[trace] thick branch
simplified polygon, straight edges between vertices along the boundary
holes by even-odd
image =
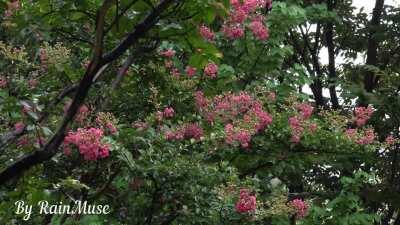
[[[384,0],[376,0],[374,9],[373,10],[373,14],[370,22],[369,29],[370,33],[369,34],[366,65],[367,64],[368,65],[377,66],[378,62],[378,51],[379,43],[376,37],[380,23],[384,5]],[[370,71],[367,71],[365,76],[364,79],[364,87],[367,92],[372,92],[376,84],[375,83],[375,76],[374,72]]]
[[[98,12],[94,54],[90,64],[83,78],[80,83],[75,96],[60,126],[57,131],[50,140],[41,150],[26,155],[8,167],[0,173],[0,186],[11,179],[34,166],[50,159],[55,155],[65,136],[65,132],[69,123],[70,123],[76,114],[79,108],[83,103],[93,82],[94,78],[99,76],[107,66],[109,62],[116,60],[120,56],[132,45],[140,38],[144,36],[147,31],[157,22],[160,15],[175,0],[162,0],[159,4],[143,21],[136,26],[135,30],[112,51],[103,58],[101,56],[103,50],[104,18],[101,17],[106,15],[108,9],[111,5],[112,0],[105,0]]]
[[[333,109],[338,109],[339,107],[338,96],[337,98],[336,87],[335,83],[337,79],[337,77],[335,63],[335,48],[333,40],[333,24],[334,23],[330,22],[326,24],[325,29],[325,35],[328,52],[329,61],[328,68],[329,86],[330,98],[332,105]],[[334,6],[333,1],[334,0],[329,0],[328,3],[328,10],[332,11]]]
[[[109,53],[104,56],[104,63],[107,63],[113,61],[119,57],[134,43],[140,38],[141,38],[146,34],[148,30],[154,26],[158,20],[158,19],[162,12],[170,6],[175,0],[162,0],[154,9],[143,21],[136,25],[134,31],[129,34],[120,44]]]

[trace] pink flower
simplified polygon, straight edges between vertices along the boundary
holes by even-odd
[[[224,33],[227,38],[232,39],[238,39],[244,36],[244,31],[243,27],[239,24],[230,25],[228,24],[224,24],[222,28],[222,32]]]
[[[385,143],[388,145],[394,145],[396,143],[396,139],[392,136],[394,135],[390,135],[385,139]]]
[[[244,10],[242,8],[238,8],[235,10],[231,11],[230,16],[230,21],[234,23],[242,24],[246,19],[248,15],[248,13]]]
[[[25,127],[25,124],[21,121],[19,122],[18,122],[14,125],[14,129],[16,133],[20,133],[24,131]]]
[[[189,139],[194,138],[196,140],[200,140],[203,135],[203,129],[199,126],[198,125],[193,123],[189,123],[189,124],[184,125],[184,137],[185,139]]]
[[[297,109],[300,111],[302,119],[305,120],[310,118],[312,114],[314,109],[315,108],[310,105],[305,103],[304,103],[297,105]]]
[[[192,77],[196,74],[197,70],[196,68],[189,66],[187,66],[185,72],[186,70],[186,75],[187,73],[188,77]]]
[[[207,40],[208,41],[213,41],[215,39],[215,35],[213,31],[208,27],[204,25],[201,25],[199,29],[199,32],[203,39]]]
[[[249,26],[254,36],[259,40],[264,41],[268,39],[269,37],[269,31],[267,27],[265,26],[264,26],[263,22],[258,19],[254,19],[250,24]]]
[[[288,121],[289,121],[289,125],[292,129],[296,130],[299,129],[300,125],[300,122],[298,118],[296,117],[290,117]]]
[[[242,6],[243,9],[248,13],[254,12],[260,5],[259,2],[260,4],[259,0],[245,0],[243,5]]]
[[[308,215],[308,211],[309,207],[307,203],[300,199],[294,199],[289,203],[296,211],[296,218],[300,219],[306,217]]]
[[[37,86],[38,82],[36,79],[30,79],[28,82],[28,84],[29,88],[33,89],[34,88]]]
[[[70,152],[69,145],[75,145],[79,149],[79,153],[83,155],[85,160],[94,161],[100,158],[105,158],[109,156],[109,144],[103,144],[101,141],[104,135],[103,130],[96,128],[78,128],[78,130],[74,132],[70,131],[64,140],[64,151],[68,155]],[[67,150],[65,150],[65,147],[67,147]]]
[[[375,134],[373,129],[367,129],[362,137],[355,142],[358,144],[363,145],[367,145],[373,143],[373,142],[375,139]]]
[[[110,122],[108,123],[106,124],[108,125],[106,125],[108,129],[111,133],[112,134],[116,134],[118,132],[116,127]]]
[[[204,111],[208,104],[208,100],[205,97],[203,92],[201,91],[196,91],[195,94],[195,98],[196,106],[199,111]]]
[[[177,68],[173,68],[170,72],[173,77],[178,78],[180,77],[180,72]]]
[[[174,56],[175,56],[176,52],[174,51],[175,50],[170,49],[160,52],[160,55],[165,57],[170,58]]]
[[[218,66],[216,64],[212,63],[208,63],[204,69],[204,73],[208,76],[212,78],[216,78],[218,71]]]
[[[172,107],[169,107],[165,108],[163,112],[163,116],[166,118],[170,118],[174,117],[175,113],[174,109]]]
[[[265,0],[265,6],[267,9],[271,9],[272,7],[272,0]]]
[[[355,112],[355,121],[357,126],[360,127],[365,125],[372,115],[374,111],[372,107],[370,106],[366,107],[356,107]]]
[[[233,8],[238,9],[241,5],[241,4],[240,0],[230,0],[230,3]]]
[[[5,77],[1,77],[0,75],[0,88],[6,88],[8,83],[6,78]]]
[[[345,135],[350,139],[354,139],[355,138],[357,134],[357,130],[355,129],[350,129],[352,128],[348,129],[345,131]]]
[[[301,138],[301,135],[304,129],[302,126],[301,121],[295,116],[289,118],[289,126],[291,127],[291,131],[292,135],[291,142],[295,143],[299,143]]]
[[[239,199],[235,206],[237,212],[240,213],[248,213],[255,212],[257,206],[256,203],[256,197],[255,195],[251,195],[249,190],[247,189],[241,189]]]

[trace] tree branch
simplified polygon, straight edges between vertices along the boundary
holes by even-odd
[[[378,51],[379,43],[376,37],[380,23],[384,5],[384,0],[376,0],[375,5],[369,27],[369,37],[368,42],[367,57],[366,64],[368,65],[377,66],[378,62]],[[364,78],[364,87],[367,92],[372,92],[376,84],[375,81],[375,76],[374,72],[371,71],[367,71]]]
[[[65,132],[69,123],[70,123],[76,114],[79,108],[83,103],[93,82],[94,78],[99,76],[103,72],[110,62],[114,61],[120,56],[132,45],[140,38],[144,36],[146,32],[154,26],[162,12],[168,8],[175,0],[162,0],[156,8],[141,22],[136,26],[135,30],[112,51],[103,58],[102,56],[104,33],[104,26],[105,16],[113,0],[105,0],[98,11],[94,52],[91,62],[86,71],[84,76],[81,80],[75,96],[60,126],[57,131],[50,140],[40,151],[36,151],[24,156],[5,169],[0,174],[0,185],[4,184],[13,178],[36,165],[51,159],[55,155],[65,136]]]
[[[337,109],[340,107],[339,104],[337,95],[336,91],[336,87],[335,83],[337,79],[336,69],[335,64],[335,48],[333,40],[333,24],[334,23],[330,22],[326,24],[325,29],[325,34],[326,42],[328,50],[328,55],[329,61],[328,68],[329,86],[330,98],[332,105],[333,109]],[[328,11],[332,11],[334,7],[333,0],[329,0],[328,3]]]

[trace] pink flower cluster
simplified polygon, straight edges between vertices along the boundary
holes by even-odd
[[[187,66],[185,71],[188,76],[188,77],[192,77],[196,74],[197,70],[196,68],[189,66]]]
[[[70,145],[74,145],[78,148],[80,153],[84,156],[84,159],[90,161],[94,161],[101,158],[105,158],[109,156],[109,145],[101,143],[101,141],[104,135],[103,130],[96,128],[78,128],[78,130],[74,132],[70,131],[64,140],[64,152],[67,156],[71,154],[71,150]]]
[[[15,125],[14,123],[14,129],[15,133],[19,133],[23,132],[25,128],[25,124],[21,121],[19,123],[18,121]]]
[[[300,199],[295,199],[289,202],[291,203],[289,203],[296,211],[296,218],[300,219],[306,217],[308,214],[309,207],[307,203],[304,201]]]
[[[228,39],[238,39],[244,36],[244,26],[245,22],[249,17],[252,20],[249,27],[255,37],[259,40],[263,41],[267,40],[269,36],[269,32],[267,27],[263,24],[264,17],[256,13],[257,9],[266,7],[270,8],[272,3],[271,1],[261,0],[245,0],[242,2],[238,0],[231,0],[232,9],[229,15],[229,17],[225,22],[222,27],[222,31]]]
[[[374,111],[372,107],[370,106],[366,107],[356,107],[355,110],[355,119],[354,119],[357,126],[360,127],[365,125],[372,115]]]
[[[310,124],[306,123],[306,119],[307,121],[312,115],[314,109],[315,108],[310,105],[306,103],[300,103],[302,104],[297,104],[296,107],[298,111],[298,115],[293,116],[288,119],[289,125],[291,129],[292,136],[291,138],[291,142],[295,143],[299,143],[303,132],[304,131],[306,126],[308,126],[308,130],[312,133],[314,133],[318,128],[317,124],[313,123]]]
[[[365,145],[373,143],[375,139],[375,134],[373,129],[367,129],[366,131],[365,129],[364,135],[357,140],[356,143],[361,145]]]
[[[371,144],[373,143],[375,139],[375,135],[374,130],[370,128],[365,130],[361,133],[359,133],[357,129],[354,129],[350,128],[345,131],[345,135],[356,143],[362,145],[366,145]]]
[[[199,29],[199,32],[203,39],[207,40],[208,41],[213,41],[215,38],[215,33],[208,27],[204,25],[201,25]]]
[[[225,130],[226,142],[229,144],[239,143],[242,147],[247,148],[249,145],[252,136],[259,132],[263,131],[268,125],[272,123],[272,119],[271,115],[264,111],[260,102],[254,99],[248,94],[245,91],[238,94],[229,93],[224,95],[216,96],[212,99],[205,98],[203,92],[199,91],[194,94],[195,96],[196,106],[202,115],[208,122],[212,124],[215,122],[223,123],[225,126]]]
[[[263,23],[264,18],[262,16],[258,16],[257,18],[256,16],[250,24],[249,27],[256,38],[257,39],[263,41],[267,40],[269,37],[269,31],[268,29]]]
[[[239,199],[235,205],[236,212],[241,213],[248,213],[255,212],[255,211],[257,207],[256,196],[251,194],[249,190],[247,189],[240,189],[240,194]]]
[[[7,87],[8,82],[6,78],[1,76],[0,77],[0,88],[2,89]]]
[[[194,123],[186,123],[188,124],[184,124],[178,128],[174,131],[167,131],[165,134],[165,138],[170,141],[175,141],[188,140],[192,138],[198,141],[200,140],[204,133],[202,128],[198,125]]]
[[[171,107],[167,107],[162,111],[158,111],[155,113],[155,117],[156,121],[160,122],[165,119],[169,119],[174,117],[175,115],[175,110]]]
[[[15,0],[7,2],[7,9],[4,13],[4,17],[10,17],[14,15],[14,11],[18,10],[19,8],[20,10],[20,2],[18,0]]]
[[[218,66],[216,64],[212,63],[209,63],[205,66],[204,71],[205,75],[208,76],[213,79],[217,77],[218,70]]]
[[[116,134],[118,131],[116,127],[117,121],[114,116],[110,113],[109,112],[105,113],[106,112],[102,112],[98,113],[96,118],[95,121],[98,126],[102,129],[112,134]]]

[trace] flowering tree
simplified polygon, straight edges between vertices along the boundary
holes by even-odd
[[[183,1],[169,0],[39,1],[12,0],[1,3],[0,80],[0,163],[0,221],[11,224],[281,224],[400,224],[399,203],[398,131],[398,70],[395,57],[387,59],[387,50],[398,44],[394,22],[398,20],[398,10],[383,6],[383,0],[377,0],[374,13],[369,24],[367,15],[354,13],[348,2],[324,1],[216,0],[209,1],[193,0]],[[17,211],[15,202],[20,200],[35,206],[41,201],[72,206],[79,200],[96,205],[110,205],[108,213],[41,213],[37,210],[28,217]],[[335,54],[340,51],[348,58],[367,51],[367,65],[356,65],[346,62],[339,66],[335,65]],[[356,46],[353,40],[369,33],[367,46]],[[323,49],[328,49],[329,61],[325,68],[318,56]],[[387,31],[381,45],[375,35],[378,28]],[[324,87],[329,91],[329,99],[323,95]],[[301,90],[310,86],[310,94]],[[363,22],[369,31],[359,27]]]

